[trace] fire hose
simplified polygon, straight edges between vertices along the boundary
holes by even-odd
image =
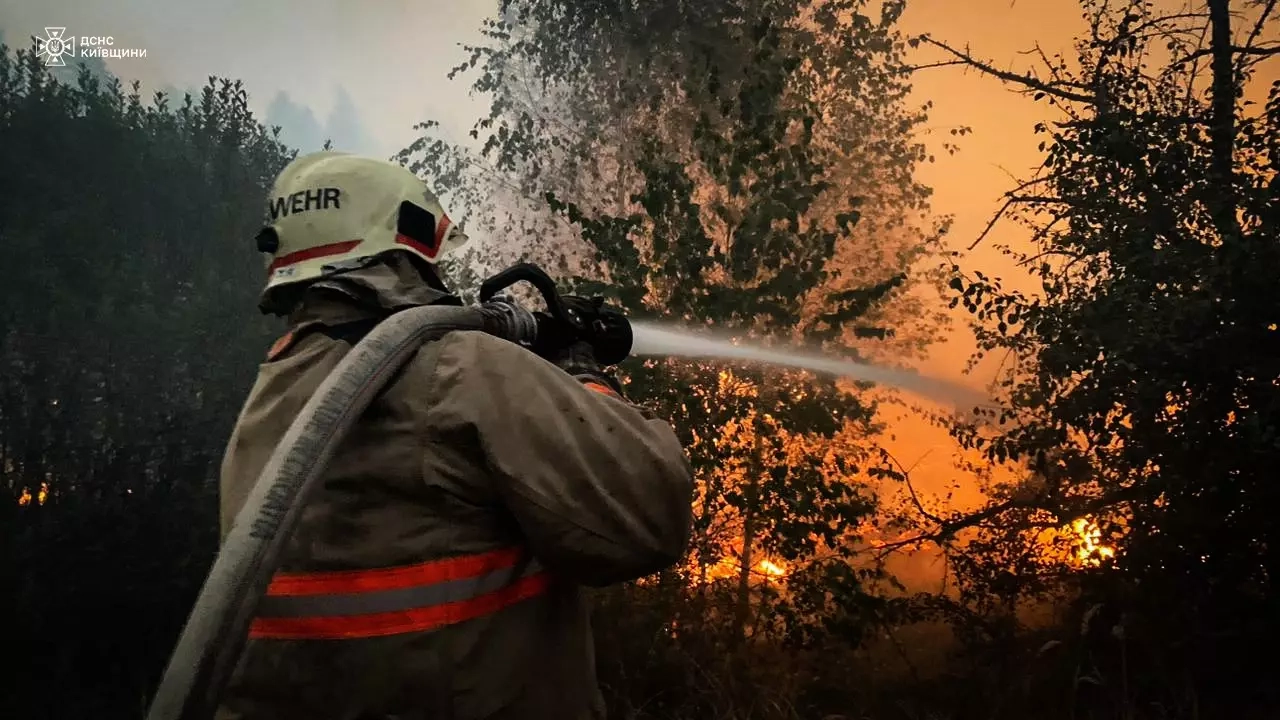
[[[455,331],[482,331],[516,343],[546,358],[574,342],[588,342],[602,366],[620,363],[631,352],[632,332],[627,318],[598,299],[560,295],[553,281],[538,267],[522,263],[494,276],[481,285],[479,306],[422,306],[401,311],[382,321],[349,351],[314,393],[276,447],[233,524],[208,575],[170,659],[147,714],[147,720],[208,720],[213,714],[246,644],[249,626],[281,559],[283,549],[339,444],[395,373],[426,343]],[[539,291],[547,305],[547,312],[532,312],[498,293],[519,281],[527,281]]]

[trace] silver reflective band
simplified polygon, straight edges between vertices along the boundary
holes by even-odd
[[[499,569],[477,576],[406,588],[355,593],[308,595],[268,595],[263,598],[256,614],[260,618],[317,617],[338,617],[382,613],[435,606],[464,601],[494,592],[544,570],[536,560],[527,559],[513,567]]]

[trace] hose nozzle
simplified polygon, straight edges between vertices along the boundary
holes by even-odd
[[[493,333],[526,347],[547,359],[576,342],[585,342],[591,346],[596,360],[603,365],[614,365],[626,359],[632,350],[633,334],[629,320],[616,308],[605,304],[602,297],[590,298],[560,294],[553,281],[541,268],[525,262],[511,267],[491,277],[482,284],[480,294],[483,309],[492,307]],[[531,313],[510,300],[499,298],[497,293],[521,281],[529,282],[539,291],[547,305],[547,311]]]
[[[480,307],[484,332],[504,339],[536,352],[539,334],[539,326],[534,314],[511,300],[501,298],[484,302]]]

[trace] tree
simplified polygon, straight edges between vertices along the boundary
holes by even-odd
[[[0,177],[0,235],[10,272],[0,290],[0,580],[6,606],[4,708],[19,717],[137,717],[167,658],[217,546],[216,473],[225,442],[272,330],[254,309],[263,269],[252,245],[268,185],[292,155],[250,115],[242,85],[212,78],[198,98],[187,96],[174,108],[162,94],[148,102],[85,69],[74,86],[55,81],[32,53],[5,50],[0,55],[0,162],[15,170]]]
[[[914,327],[903,315],[929,278],[911,272],[933,249],[925,217],[928,191],[913,181],[912,170],[925,156],[914,135],[925,115],[906,106],[901,56],[905,43],[893,26],[902,5],[890,2],[876,21],[860,2],[609,3],[588,5],[543,0],[502,3],[502,18],[487,26],[491,45],[475,49],[469,66],[481,72],[474,89],[494,95],[492,111],[472,132],[483,147],[473,152],[427,134],[399,157],[442,187],[472,223],[468,230],[502,257],[502,244],[520,237],[519,257],[555,263],[576,291],[605,295],[637,318],[709,326],[743,337],[806,338],[838,351],[918,350],[937,330],[927,312]],[[738,701],[763,703],[770,690],[754,657],[770,641],[846,652],[882,620],[884,606],[868,593],[878,568],[855,560],[873,501],[863,482],[879,427],[871,399],[803,374],[720,363],[665,361],[625,365],[628,393],[672,420],[689,450],[701,487],[693,554],[678,574],[627,589],[628,614],[604,616],[609,636],[681,638],[666,667],[649,666],[640,651],[614,653],[602,642],[607,678],[621,684],[610,698],[619,705],[670,682],[686,688],[667,704],[667,712],[707,713],[716,701],[692,683],[692,668],[731,665],[715,676],[743,693]],[[838,675],[839,663],[814,657],[808,671]]]
[[[1248,649],[1277,642],[1273,582],[1280,567],[1273,512],[1280,498],[1272,478],[1279,459],[1280,285],[1276,275],[1280,221],[1276,158],[1280,156],[1280,83],[1273,83],[1262,111],[1241,99],[1260,63],[1279,54],[1273,0],[1240,3],[1243,13],[1218,0],[1175,14],[1161,14],[1149,3],[1084,1],[1090,32],[1077,43],[1075,58],[1047,58],[1044,74],[1008,73],[937,40],[924,40],[961,63],[1013,84],[1061,113],[1062,122],[1038,124],[1045,159],[1038,173],[1009,193],[1004,210],[1032,228],[1035,250],[1014,255],[1041,279],[1042,295],[1028,298],[979,273],[956,273],[956,300],[975,315],[982,351],[1007,354],[1006,410],[985,426],[960,427],[956,435],[997,463],[1011,459],[1026,468],[1026,481],[994,491],[992,503],[974,516],[927,520],[929,537],[947,537],[965,525],[983,529],[986,539],[954,556],[968,572],[970,598],[988,597],[1010,579],[1010,564],[985,562],[993,551],[1024,557],[1035,540],[1075,522],[1094,552],[1068,579],[1039,562],[1024,563],[1018,586],[1023,593],[1069,587],[1081,597],[1080,613],[1113,635],[1087,638],[1119,674],[1118,642],[1126,649],[1128,666],[1150,668],[1115,691],[1123,702],[1200,703],[1200,711],[1227,714],[1274,705],[1270,680],[1275,664]],[[1061,543],[1082,545],[1079,533],[1057,531]]]
[[[908,105],[903,42],[895,26],[904,3],[861,0],[746,0],[697,6],[664,2],[575,4],[554,0],[503,0],[499,18],[486,23],[487,45],[471,48],[471,59],[450,73],[478,72],[473,91],[493,96],[490,114],[477,122],[470,135],[481,148],[455,145],[438,136],[436,122],[422,124],[424,135],[399,154],[399,159],[450,195],[450,207],[467,222],[487,271],[521,258],[547,263],[565,274],[594,272],[591,249],[575,225],[547,209],[547,191],[589,210],[625,214],[645,180],[639,169],[643,156],[669,152],[684,158],[697,153],[691,142],[702,110],[727,98],[751,63],[751,44],[741,42],[741,26],[755,17],[776,17],[786,39],[785,51],[801,63],[790,72],[788,94],[815,103],[814,143],[824,154],[826,179],[835,186],[857,190],[859,222],[836,250],[827,289],[854,292],[904,275],[901,287],[883,301],[864,308],[866,324],[893,324],[895,333],[856,344],[861,352],[887,360],[919,357],[944,326],[944,314],[930,303],[941,276],[933,272],[937,241],[947,226],[929,217],[927,188],[914,180],[914,167],[930,158],[919,141],[927,109]],[[818,196],[814,212],[834,218],[850,195],[842,190]],[[648,140],[659,141],[661,149],[646,148]]]

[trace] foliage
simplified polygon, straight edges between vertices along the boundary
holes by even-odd
[[[6,602],[4,705],[13,717],[136,717],[173,644],[217,545],[216,476],[222,448],[270,335],[254,310],[261,268],[251,246],[267,185],[291,156],[248,112],[243,86],[212,78],[199,97],[186,97],[175,107],[162,95],[150,102],[86,67],[74,85],[55,82],[32,53],[0,55],[0,163],[11,170],[0,177],[0,236],[10,272],[0,290],[0,517],[5,532],[0,552],[0,582]]]
[[[895,360],[917,355],[938,336],[943,313],[929,302],[936,275],[929,271],[943,225],[934,226],[928,212],[929,189],[914,180],[914,169],[928,157],[918,138],[929,105],[917,110],[907,102],[902,40],[896,27],[903,3],[860,0],[742,0],[704,5],[650,1],[577,4],[551,0],[513,0],[501,3],[500,18],[486,22],[487,45],[471,48],[471,58],[452,73],[476,72],[473,90],[493,97],[490,111],[471,131],[477,147],[455,146],[437,136],[435,123],[421,125],[424,135],[399,154],[400,159],[450,196],[450,206],[466,220],[488,270],[516,259],[534,259],[570,273],[601,278],[595,249],[582,235],[582,228],[562,213],[547,212],[547,192],[587,213],[603,212],[623,218],[634,210],[631,196],[644,190],[647,162],[683,163],[705,151],[733,109],[722,104],[750,105],[754,98],[733,96],[739,89],[756,94],[764,105],[753,113],[766,122],[779,101],[809,103],[811,154],[821,155],[823,191],[801,201],[830,233],[840,216],[852,222],[828,261],[822,290],[863,299],[842,332],[848,345],[860,329],[871,341],[855,344],[861,352]],[[741,150],[734,158],[728,146],[711,151],[738,164],[771,160],[747,143],[730,142]],[[772,290],[813,292],[816,275],[803,273],[784,289],[780,277]],[[749,32],[767,33],[778,44],[767,58]],[[755,79],[745,75],[770,63],[778,67]],[[724,198],[694,198],[708,211]],[[890,292],[868,294],[866,289],[897,282]],[[892,325],[892,334],[874,332],[878,325]],[[690,177],[703,192],[707,178]],[[767,140],[768,129],[761,127],[756,141]],[[788,106],[792,120],[804,111]],[[724,206],[721,216],[742,210]]]
[[[432,124],[399,158],[448,193],[490,259],[531,259],[554,265],[578,293],[605,295],[635,319],[708,327],[736,335],[820,343],[837,352],[902,357],[919,354],[941,325],[936,309],[920,310],[933,278],[927,271],[939,227],[929,226],[926,188],[914,181],[914,168],[927,158],[917,136],[925,113],[907,105],[897,2],[739,0],[722,3],[566,3],[553,0],[513,0],[485,27],[488,42],[455,72],[478,71],[473,90],[491,94],[492,110],[471,133],[479,149],[453,146],[435,136]],[[655,615],[682,618],[658,636],[670,665],[652,676],[679,675],[693,663],[734,689],[736,703],[756,708],[771,693],[724,673],[747,673],[748,658],[780,641],[795,659],[810,651],[808,673],[841,672],[816,660],[819,648],[848,653],[888,618],[889,604],[869,593],[880,568],[858,557],[874,500],[864,479],[875,464],[876,406],[867,396],[800,373],[738,365],[673,361],[628,362],[623,369],[629,395],[674,422],[700,480],[694,544],[686,567],[627,590],[636,603],[656,602]],[[629,655],[604,664],[630,679],[606,675],[612,705],[623,714],[651,680],[631,673],[642,658]],[[709,696],[679,693],[662,701],[673,718],[718,712]],[[628,619],[604,610],[600,624],[606,634]],[[727,664],[712,658],[735,647]]]
[[[1092,27],[1072,59],[1048,59],[1047,79],[1009,74],[935,41],[960,62],[1013,81],[1063,114],[1063,122],[1037,125],[1045,158],[1038,174],[1008,194],[1006,209],[1033,231],[1036,248],[1031,253],[1011,253],[1040,279],[1042,293],[1028,298],[977,272],[956,274],[956,300],[975,316],[983,352],[1006,354],[1005,411],[982,424],[958,428],[957,436],[995,462],[1013,461],[1025,468],[1026,481],[994,490],[992,504],[972,517],[947,522],[984,528],[984,538],[955,551],[967,602],[980,609],[1064,588],[1059,566],[1010,560],[1035,555],[1043,534],[1082,518],[1098,524],[1097,545],[1119,551],[1080,558],[1091,571],[1072,575],[1069,582],[1103,630],[1086,644],[1109,660],[1179,669],[1176,687],[1161,686],[1156,672],[1105,693],[1125,705],[1185,706],[1193,700],[1224,713],[1275,705],[1255,680],[1275,666],[1249,649],[1277,641],[1273,583],[1277,572],[1274,470],[1280,462],[1280,353],[1280,283],[1274,270],[1280,258],[1280,200],[1276,178],[1280,144],[1280,83],[1273,83],[1262,110],[1239,101],[1259,62],[1280,49],[1260,42],[1275,33],[1274,2],[1250,3],[1236,16],[1226,0],[1212,0],[1195,12],[1161,15],[1148,3],[1111,4],[1090,0],[1082,3]]]
[[[812,208],[829,186],[813,144],[816,115],[810,102],[787,107],[785,89],[800,61],[794,49],[782,49],[784,31],[766,16],[733,40],[752,49],[738,83],[719,83],[715,64],[705,75],[685,78],[684,97],[705,97],[692,133],[693,157],[680,157],[655,134],[644,137],[636,166],[644,188],[631,197],[635,211],[625,216],[590,215],[548,193],[549,205],[581,227],[595,265],[607,271],[609,283],[581,277],[576,283],[581,291],[609,296],[634,316],[711,323],[729,332],[833,337],[860,298],[819,293],[837,243],[846,239],[857,218],[856,198],[831,221],[813,217]],[[731,373],[711,367],[661,363],[632,374],[631,393],[657,403],[685,434],[701,479],[699,572],[721,560],[725,538],[711,530],[729,514],[739,519],[741,588],[753,564],[753,551],[797,567],[788,577],[790,631],[801,634],[807,617],[853,621],[860,594],[860,575],[847,566],[852,531],[871,508],[870,498],[854,484],[862,449],[849,442],[833,448],[831,442],[848,421],[857,436],[871,432],[872,411],[825,382],[812,383],[780,372],[740,369]],[[866,294],[883,295],[897,285],[897,278]],[[739,623],[745,623],[744,596],[738,600]],[[806,308],[821,305],[809,320]],[[690,413],[691,401],[703,407]]]
[[[955,429],[989,478],[1003,462],[1020,469],[1016,482],[991,482],[989,504],[974,514],[934,509],[914,496],[919,533],[892,545],[943,544],[957,592],[905,600],[885,589],[865,546],[876,530],[868,479],[909,480],[877,446],[879,414],[868,394],[800,374],[740,365],[673,360],[627,363],[628,393],[674,421],[701,481],[695,541],[687,563],[657,577],[600,592],[597,626],[600,675],[614,716],[632,718],[1195,718],[1273,715],[1275,613],[1274,469],[1277,465],[1277,226],[1280,84],[1260,108],[1240,101],[1256,62],[1275,57],[1273,0],[1219,1],[1175,15],[1159,15],[1146,3],[1083,2],[1092,27],[1072,58],[1051,58],[1045,76],[1016,76],[930,38],[915,41],[1034,93],[1063,119],[1043,126],[1045,163],[1004,208],[1033,231],[1037,249],[1018,258],[1039,275],[1042,292],[1026,297],[979,273],[956,270],[954,303],[973,313],[984,352],[1008,355],[1004,414]],[[139,717],[216,547],[215,476],[223,444],[271,332],[252,315],[261,271],[250,245],[266,185],[292,155],[249,114],[240,84],[212,79],[199,97],[145,102],[96,66],[59,85],[30,53],[0,53],[0,235],[12,271],[0,297],[0,573],[6,615],[4,709],[16,717]],[[726,3],[505,1],[469,66],[496,102],[475,130],[476,150],[422,137],[400,159],[452,192],[483,252],[448,269],[465,291],[492,265],[521,257],[554,262],[579,292],[602,292],[640,319],[716,325],[740,337],[815,338],[833,352],[909,358],[937,334],[927,262],[937,233],[913,170],[927,157],[916,139],[925,115],[909,106],[896,1],[875,12],[856,0],[732,0]],[[946,665],[923,666],[941,648],[955,648]]]

